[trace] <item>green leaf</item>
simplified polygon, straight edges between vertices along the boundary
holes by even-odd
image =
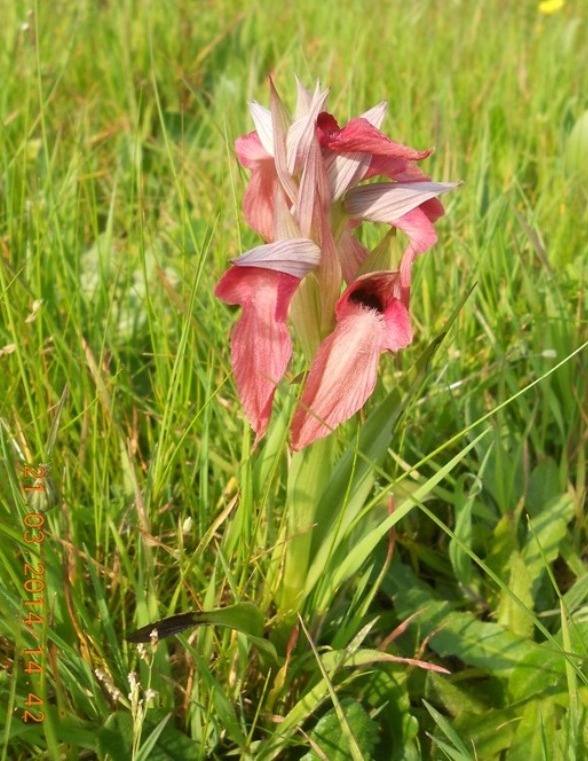
[[[332,466],[335,439],[331,436],[316,442],[302,451],[294,454],[291,460],[288,479],[287,518],[288,533],[284,545],[284,567],[280,597],[278,604],[280,613],[284,615],[295,613],[299,610],[304,599],[303,594],[306,582],[315,522],[320,526],[330,518],[330,508],[326,506],[322,496],[326,474],[330,473]]]
[[[262,636],[264,620],[262,612],[254,605],[250,603],[240,603],[208,611],[190,611],[165,618],[140,628],[126,637],[128,641],[137,643],[142,642],[146,643],[150,641],[152,631],[157,629],[157,635],[159,639],[176,634],[188,628],[200,625],[208,625],[219,626],[234,629],[248,635],[258,637]]]
[[[496,759],[501,758],[500,754],[511,746],[513,738],[519,718],[519,709],[510,707],[499,709],[490,709],[481,714],[466,714],[456,717],[453,722],[454,729],[462,737],[467,737],[476,754],[475,759]]]
[[[534,610],[534,602],[531,590],[532,584],[531,574],[520,552],[513,551],[510,558],[510,574],[508,586],[502,590],[498,610],[498,622],[507,628],[513,633],[526,638],[532,638],[534,625],[532,617],[526,613],[512,596],[514,594],[518,601],[522,602],[529,611]]]
[[[586,659],[586,642],[588,642],[588,622],[576,621],[569,629],[570,640],[565,646],[560,632],[554,639],[554,643],[540,645],[535,646],[518,664],[510,676],[508,685],[509,693],[515,701],[523,700],[536,696],[544,696],[546,692],[552,692],[559,691],[565,688],[566,672],[566,666],[572,666],[584,686],[582,689],[586,690],[586,678],[577,665],[580,658]],[[557,650],[557,646],[561,646],[561,651]]]
[[[449,557],[457,579],[466,586],[470,584],[474,575],[471,557],[465,551],[464,546],[472,550],[472,511],[475,499],[481,490],[481,481],[477,477],[471,487],[466,487],[472,480],[471,474],[465,474],[458,479],[455,491],[455,509],[456,517],[454,535],[449,542]],[[481,467],[479,477],[483,472]]]
[[[496,623],[479,621],[473,613],[454,611],[449,603],[439,600],[429,585],[417,579],[413,573],[396,559],[392,564],[388,586],[389,591],[393,592],[396,611],[400,619],[407,618],[415,611],[421,611],[416,621],[422,638],[430,634],[429,646],[442,657],[455,656],[467,664],[509,676],[523,659],[534,654],[541,658],[546,648],[531,641],[515,635]]]
[[[311,744],[317,747],[317,750],[311,750],[302,757],[302,761],[322,761],[325,757],[332,761],[348,761],[351,757],[345,735],[342,731],[341,722],[335,710],[331,709],[321,718],[310,735]],[[370,759],[378,736],[376,726],[360,703],[351,698],[346,698],[340,701],[340,705],[351,732],[357,744],[365,759]]]
[[[523,709],[515,733],[510,749],[507,756],[508,761],[546,761],[550,761],[557,757],[553,754],[556,723],[556,707],[551,699],[530,701]]]
[[[533,582],[533,591],[537,592],[539,584],[547,566],[558,557],[560,544],[566,535],[567,525],[574,515],[574,504],[570,495],[562,494],[544,503],[539,514],[530,519],[529,534],[522,552],[522,557],[530,577]]]
[[[178,634],[189,628],[206,625],[223,627],[235,630],[245,635],[251,643],[277,663],[279,661],[274,645],[263,637],[264,617],[260,609],[251,603],[240,603],[233,605],[207,611],[190,611],[165,618],[147,625],[133,632],[126,637],[127,641],[134,643],[150,643],[152,631],[156,630],[159,639]]]
[[[394,512],[390,515],[342,557],[338,555],[335,559],[333,572],[328,575],[321,602],[324,607],[331,600],[335,590],[347,579],[355,574],[379,542],[387,533],[396,524],[429,495],[433,490],[454,468],[488,431],[485,430],[469,443],[429,479],[415,490],[413,494],[398,506]]]
[[[437,736],[433,737],[434,742],[442,749],[447,757],[453,761],[475,761],[475,758],[456,732],[452,727],[448,720],[434,708],[427,701],[423,700],[424,705],[442,734],[448,739],[449,743],[442,742]]]

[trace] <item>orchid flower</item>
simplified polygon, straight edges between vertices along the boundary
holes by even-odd
[[[242,313],[231,335],[231,359],[237,390],[258,440],[266,431],[276,388],[287,368],[293,350],[286,320],[290,317],[304,352],[312,364],[293,422],[292,445],[297,450],[326,435],[361,408],[374,390],[380,353],[401,350],[413,340],[408,311],[412,267],[415,257],[436,243],[434,223],[444,212],[438,197],[458,184],[434,182],[416,165],[432,151],[419,151],[388,139],[379,130],[387,107],[383,102],[341,127],[324,108],[328,93],[317,88],[311,94],[297,81],[298,99],[294,118],[290,117],[270,81],[270,110],[253,102],[251,112],[256,130],[236,140],[237,157],[252,174],[243,200],[246,222],[266,241],[237,259],[217,284],[216,295],[226,303],[241,305]],[[383,222],[403,232],[409,238],[397,270],[369,272],[370,253],[355,236],[356,227],[366,221]],[[364,183],[379,176],[383,181]]]
[[[364,275],[347,288],[335,306],[337,327],[322,343],[315,357],[309,373],[304,391],[292,423],[292,445],[295,450],[303,448],[315,440],[327,435],[361,408],[374,390],[377,379],[378,360],[382,352],[396,352],[412,342],[412,332],[408,310],[398,297],[397,283],[398,272],[383,272]]]

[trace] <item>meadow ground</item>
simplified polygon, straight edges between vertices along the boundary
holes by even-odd
[[[588,758],[588,580],[586,490],[588,423],[588,8],[570,0],[550,16],[533,0],[431,0],[333,3],[189,2],[60,0],[33,4],[0,0],[0,594],[0,760],[41,759],[383,759],[574,760]],[[212,292],[228,261],[261,241],[244,223],[241,207],[247,176],[234,158],[233,139],[252,129],[247,102],[267,103],[270,73],[289,107],[294,103],[294,77],[331,88],[329,108],[342,123],[382,100],[390,101],[383,132],[416,148],[436,147],[423,168],[437,180],[464,180],[462,188],[445,197],[438,244],[416,264],[411,307],[416,340],[405,351],[381,359],[380,383],[367,408],[330,437],[339,470],[308,479],[322,512],[313,533],[304,530],[305,569],[296,647],[279,612],[284,547],[290,546],[287,423],[304,364],[298,357],[279,391],[270,434],[256,451],[233,384],[227,339],[234,315]],[[202,627],[140,650],[124,636],[153,620],[185,611],[219,609]],[[448,669],[448,675],[396,659],[418,659]]]

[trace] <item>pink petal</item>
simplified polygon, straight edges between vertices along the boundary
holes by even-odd
[[[251,132],[247,134],[239,137],[235,141],[235,150],[238,158],[241,164],[248,169],[254,169],[256,162],[268,160],[272,158],[262,145],[257,132]]]
[[[316,128],[321,147],[327,147],[327,143],[340,132],[340,128],[336,120],[333,115],[327,112],[321,112],[317,118]]]
[[[325,159],[331,190],[332,197],[334,201],[338,200],[348,189],[364,179],[372,158],[370,154],[355,152],[353,153],[327,153]],[[383,101],[361,115],[361,118],[367,120],[374,128],[379,128],[384,118],[387,108],[387,103]]]
[[[244,197],[244,216],[249,226],[256,231],[267,241],[271,241],[275,239],[274,215],[276,195],[278,191],[278,182],[273,159],[256,162],[253,169]]]
[[[267,241],[275,239],[274,219],[274,205],[278,184],[274,161],[273,157],[264,148],[257,133],[253,132],[238,138],[235,142],[236,153],[241,164],[252,172],[251,177],[245,192],[244,203],[244,213],[247,223]]]
[[[395,297],[397,273],[373,273],[357,280],[346,290],[336,305],[337,325],[333,333],[323,341],[314,359],[301,400],[294,416],[292,427],[292,447],[298,450],[325,436],[363,407],[376,386],[379,355],[385,351],[395,351],[408,345],[413,340],[408,312],[404,305]]]
[[[402,290],[402,300],[408,306],[412,267],[416,255],[423,253],[433,246],[437,240],[437,234],[433,224],[444,212],[442,204],[436,199],[431,199],[411,211],[399,219],[395,221],[394,226],[403,231],[409,237],[409,244],[404,252],[400,266],[400,283]]]
[[[431,152],[430,150],[420,151],[413,149],[402,144],[391,140],[384,135],[366,119],[361,117],[350,120],[340,131],[333,130],[332,123],[329,123],[329,131],[323,132],[321,141],[322,147],[337,153],[352,153],[356,152],[367,153],[375,155],[414,160],[420,160],[426,158]]]
[[[334,200],[340,198],[347,190],[361,181],[376,174],[383,174],[395,179],[410,179],[410,170],[414,160],[420,160],[429,155],[431,151],[417,151],[390,140],[381,133],[378,128],[385,114],[387,104],[383,102],[360,117],[352,120],[341,129],[330,114],[322,113],[317,122],[317,133],[323,147],[328,152],[326,158]],[[394,168],[399,177],[384,171],[377,171],[377,161],[381,162],[384,169]]]
[[[298,277],[259,268],[232,266],[222,277],[215,289],[215,295],[226,303],[241,305],[242,313],[231,333],[231,360],[235,381],[241,402],[258,440],[266,431],[276,388],[285,371],[292,352],[291,340],[285,323],[290,301],[299,283]]]
[[[403,216],[395,221],[394,226],[403,231],[409,237],[410,243],[410,247],[415,254],[423,253],[433,246],[437,240],[437,235],[433,224],[444,212],[443,205],[436,199],[431,199]]]
[[[385,176],[392,180],[399,182],[404,182],[427,181],[431,179],[427,174],[423,172],[417,164],[412,160],[404,158],[373,155],[371,158],[371,163],[365,175],[364,179],[369,179],[375,176]]]
[[[295,79],[297,94],[295,113],[295,117],[296,119],[308,112],[313,97],[310,92],[302,83],[295,74]],[[315,93],[320,89],[317,81]]]

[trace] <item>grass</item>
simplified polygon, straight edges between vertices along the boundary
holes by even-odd
[[[3,615],[0,624],[0,759],[320,758],[337,759],[585,759],[588,752],[586,464],[588,435],[587,154],[569,138],[587,108],[585,12],[571,1],[554,16],[541,16],[536,2],[431,2],[331,5],[303,1],[277,10],[261,3],[68,2],[28,5],[0,0],[0,246],[0,587]],[[233,157],[233,139],[251,129],[247,101],[267,102],[268,73],[288,100],[295,73],[309,86],[317,79],[331,88],[330,108],[342,122],[383,99],[390,100],[384,132],[415,147],[437,146],[426,167],[434,178],[466,182],[447,202],[438,245],[418,262],[412,307],[416,341],[399,356],[381,361],[381,383],[365,421],[351,421],[333,436],[333,451],[347,456],[338,476],[324,473],[323,520],[315,531],[297,646],[275,614],[285,538],[288,461],[283,449],[292,388],[282,388],[270,436],[256,453],[231,380],[227,336],[234,316],[211,293],[229,258],[260,242],[243,222],[241,205],[246,179]],[[140,651],[123,638],[133,630],[166,615],[238,605],[208,625]],[[32,526],[23,488],[32,486],[46,461],[60,496],[41,527]],[[381,460],[375,450],[382,412],[390,402],[401,414]],[[426,354],[474,283],[444,343]],[[421,658],[451,674],[417,668],[397,658]],[[66,387],[55,437],[50,434]],[[22,624],[31,611],[43,622]]]

